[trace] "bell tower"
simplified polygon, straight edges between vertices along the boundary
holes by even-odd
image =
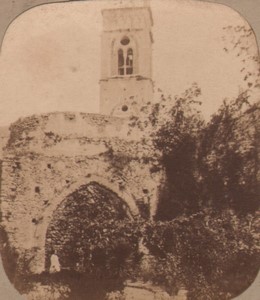
[[[102,45],[101,69],[100,92],[100,113],[113,116],[126,117],[132,114],[137,116],[142,105],[147,102],[152,100],[153,94],[152,69],[152,47],[153,39],[151,30],[153,23],[151,10],[148,5],[143,7],[135,7],[108,9],[102,10],[103,20]]]

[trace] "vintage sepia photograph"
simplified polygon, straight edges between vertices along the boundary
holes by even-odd
[[[0,0],[0,252],[2,263],[0,275],[0,300],[233,300],[258,300],[260,293],[260,213],[259,209],[260,181],[260,65],[258,45],[260,34],[246,17],[237,10],[225,5],[233,1],[167,0],[90,0],[58,1]],[[251,7],[251,15],[260,7],[260,1],[247,1],[244,7]]]

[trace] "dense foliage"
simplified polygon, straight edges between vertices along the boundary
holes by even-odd
[[[254,279],[258,271],[259,259],[257,245],[258,236],[257,232],[259,224],[257,224],[257,218],[249,215],[243,220],[231,212],[225,211],[220,214],[213,211],[206,210],[189,217],[179,217],[172,221],[150,223],[146,225],[146,242],[153,257],[149,277],[157,284],[161,284],[173,295],[177,290],[184,286],[189,290],[189,299],[228,299],[237,295],[247,288]]]
[[[242,94],[236,101],[230,104],[223,104],[218,113],[214,115],[207,127],[203,131],[199,151],[199,164],[203,189],[202,195],[204,204],[209,204],[216,209],[231,208],[240,214],[245,214],[249,212],[255,212],[259,206],[258,197],[258,188],[259,182],[257,176],[258,171],[259,139],[259,122],[260,108],[259,104],[255,104],[249,107],[246,94]],[[248,108],[243,111],[244,107]]]
[[[258,195],[259,185],[259,132],[260,107],[259,103],[249,104],[249,92],[241,93],[235,100],[224,103],[207,124],[202,119],[197,107],[199,103],[196,99],[200,92],[199,88],[195,85],[182,95],[174,98],[162,96],[160,103],[149,105],[142,110],[147,114],[134,119],[136,125],[141,129],[152,127],[150,137],[153,141],[153,146],[160,154],[159,158],[166,173],[166,184],[160,196],[156,218],[157,222],[146,226],[146,241],[152,255],[151,264],[154,268],[149,277],[154,279],[156,283],[166,286],[171,290],[185,286],[189,289],[189,299],[227,299],[240,293],[251,284],[260,266],[259,257],[258,239],[259,223],[256,222],[259,203]]]
[[[85,273],[69,272],[65,270],[60,273],[51,275],[43,274],[29,278],[26,290],[21,288],[21,292],[32,291],[31,282],[36,282],[33,286],[37,287],[39,282],[47,288],[49,284],[58,288],[63,300],[65,294],[71,299],[85,299],[86,295],[91,299],[104,299],[104,295],[109,292],[123,289],[123,283],[126,279],[134,281],[151,281],[155,286],[160,286],[173,296],[182,288],[187,288],[189,299],[229,299],[239,294],[249,286],[254,279],[258,271],[259,259],[257,244],[258,239],[259,219],[250,213],[243,219],[230,211],[217,212],[213,210],[206,209],[188,217],[180,216],[171,221],[132,221],[115,223],[106,228],[105,224],[94,223],[92,250],[93,258]],[[149,252],[149,256],[141,252],[136,243],[142,239]]]

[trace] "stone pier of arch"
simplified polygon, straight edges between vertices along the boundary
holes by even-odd
[[[154,154],[149,146],[142,143],[140,135],[136,132],[131,134],[125,120],[119,118],[92,114],[74,113],[52,113],[44,115],[27,117],[16,122],[10,127],[10,137],[4,152],[2,167],[1,202],[2,226],[6,232],[11,246],[17,251],[22,261],[25,256],[28,261],[28,271],[32,273],[40,273],[45,271],[45,256],[46,234],[54,213],[65,198],[81,187],[94,182],[102,186],[123,200],[132,218],[141,218],[140,204],[148,206],[151,218],[155,213],[159,194],[164,176],[163,171],[154,171],[154,158]]]

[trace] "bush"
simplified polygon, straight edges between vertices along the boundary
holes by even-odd
[[[200,146],[198,152],[198,162],[201,178],[201,184],[203,188],[201,195],[204,205],[209,205],[220,210],[228,208],[232,208],[239,214],[254,213],[258,207],[258,190],[259,182],[257,176],[258,172],[259,130],[259,126],[260,108],[259,103],[250,107],[247,103],[247,96],[243,94],[235,101],[229,104],[223,104],[218,113],[215,114],[207,127],[202,130]],[[245,106],[246,109],[241,109]]]
[[[253,222],[239,219],[232,211],[224,211],[220,214],[210,211],[205,211],[186,218],[182,217],[166,222],[156,222],[147,224],[145,232],[145,241],[147,246],[154,256],[153,268],[150,275],[154,282],[165,286],[169,292],[174,293],[183,286],[188,287],[190,299],[226,299],[240,293],[250,285],[256,276],[259,266],[259,250],[257,247],[257,224],[255,219]]]

